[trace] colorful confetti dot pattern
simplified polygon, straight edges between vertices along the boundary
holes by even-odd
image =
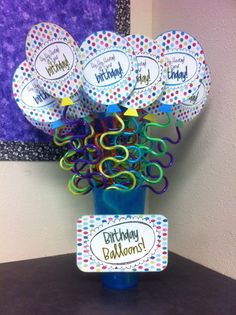
[[[80,90],[79,89],[78,93],[74,94],[71,98],[74,103],[73,105],[69,106],[68,105],[67,115],[73,118],[82,118],[87,116],[91,114],[91,106],[89,107],[86,103],[82,102],[82,97],[80,93],[81,87]]]
[[[197,64],[197,69],[194,75],[180,85],[169,85],[167,78],[166,86],[162,94],[159,99],[160,103],[165,104],[171,105],[183,103],[186,100],[191,97],[191,95],[197,91],[204,76],[205,72],[205,58],[204,53],[202,48],[198,42],[194,37],[190,35],[185,32],[181,31],[171,30],[173,31],[166,32],[162,34],[156,38],[157,43],[165,50],[165,54],[168,62],[168,55],[179,54],[186,54],[194,58]]]
[[[160,215],[91,215],[89,216],[83,216],[77,220],[77,264],[78,268],[85,272],[159,272],[163,270],[167,267],[168,259],[168,221],[164,216]],[[90,247],[90,242],[97,233],[97,232],[120,222],[128,222],[133,221],[148,224],[152,229],[156,236],[154,245],[149,254],[145,257],[136,262],[116,265],[117,264],[110,264],[103,261],[99,261],[93,254]]]
[[[135,53],[132,47],[126,40],[126,39],[113,32],[105,31],[101,31],[93,34],[88,37],[82,44],[80,48],[81,50],[81,56],[84,70],[90,62],[102,54],[110,51],[111,52],[117,51],[126,55],[126,57],[129,62],[129,66],[128,70],[120,80],[113,84],[106,86],[100,87],[92,85],[92,84],[84,79],[83,82],[83,88],[87,95],[93,100],[100,105],[105,105],[107,106],[124,102],[128,97],[133,90],[136,84],[137,80],[136,78],[138,70],[138,65]]]
[[[56,98],[65,98],[71,96],[77,92],[82,82],[82,76],[80,60],[80,50],[76,42],[67,31],[60,27],[54,24],[45,22],[33,26],[30,30],[27,36],[26,43],[26,56],[33,75],[38,81],[42,88],[49,94]],[[73,57],[74,61],[72,66],[69,72],[64,76],[59,79],[55,80],[48,80],[40,75],[38,71],[36,71],[35,66],[36,60],[40,53],[44,50],[50,45],[57,42],[61,42],[67,45],[73,53]]]
[[[84,88],[80,88],[78,95],[79,99],[79,102],[82,104],[83,108],[87,108],[88,112],[89,110],[91,114],[97,113],[106,112],[107,108],[107,106],[97,103],[89,97],[88,96],[83,89]]]
[[[131,94],[123,104],[122,102],[122,106],[130,108],[142,109],[148,106],[154,102],[158,98],[162,92],[164,88],[166,81],[167,68],[166,61],[164,54],[164,49],[159,46],[156,42],[147,37],[143,35],[131,35],[126,37],[126,40],[130,43],[134,50],[136,54],[138,61],[142,56],[141,60],[147,62],[145,63],[152,61],[151,66],[152,68],[155,64],[156,75],[155,80],[154,80],[141,88],[135,88]],[[145,69],[145,75],[147,75],[147,70],[152,71],[152,69]]]
[[[160,106],[161,108],[161,102],[160,104],[159,100],[154,101],[151,105],[150,105],[146,108],[145,109],[146,112],[160,116],[158,115],[164,115],[164,112],[159,111]]]

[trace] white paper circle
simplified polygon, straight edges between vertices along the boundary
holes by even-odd
[[[17,103],[19,107],[23,113],[28,118],[32,124],[31,120],[35,122],[37,126],[45,125],[46,130],[48,130],[48,126],[51,126],[51,124],[61,119],[64,108],[60,106],[60,101],[55,99],[44,91],[38,84],[37,80],[32,77],[30,71],[27,61],[23,61],[17,69],[14,74],[12,83],[13,87],[13,94]],[[76,94],[71,97],[75,105],[68,106],[67,112],[67,116],[71,119],[84,117],[90,114],[90,109],[87,104],[83,105],[80,100],[80,96]],[[48,133],[47,131],[44,132]]]
[[[156,101],[155,101],[150,105],[144,109],[147,113],[158,115],[163,115],[164,113],[165,112],[160,112],[160,110],[159,110],[161,106],[161,105],[157,99]]]
[[[94,102],[108,106],[121,103],[128,97],[135,87],[137,80],[136,78],[138,69],[137,59],[132,47],[124,38],[112,32],[106,31],[100,31],[102,32],[97,32],[91,35],[80,46],[83,65],[83,88],[86,93]]]
[[[106,112],[108,106],[100,104],[95,102],[95,101],[88,97],[88,96],[83,89],[84,88],[80,88],[79,92],[78,93],[79,102],[81,103],[83,107],[87,109],[90,113],[92,115],[96,114],[94,113],[99,113]]]
[[[197,91],[204,76],[205,70],[205,56],[202,48],[195,38],[184,32],[172,30],[158,36],[156,40],[159,45],[165,50],[165,54],[167,61],[168,72],[167,73],[167,80],[165,88],[159,100],[160,103],[167,105],[181,104],[188,99]]]
[[[71,96],[77,92],[82,82],[82,77],[80,61],[80,50],[77,44],[67,31],[54,24],[48,23],[41,23],[33,26],[30,30],[27,36],[26,43],[26,56],[33,75],[37,80],[40,86],[49,94],[56,98],[60,98],[60,99]]]
[[[132,46],[136,54],[138,62],[139,71],[137,77],[137,83],[132,93],[122,105],[129,108],[141,109],[146,107],[153,103],[160,95],[164,88],[166,80],[167,70],[166,60],[164,54],[164,50],[154,41],[147,37],[143,35],[130,35],[125,38]]]
[[[62,110],[63,110],[58,101],[41,89],[36,79],[32,77],[28,63],[24,60],[16,70],[14,74],[12,84],[14,97],[19,107],[23,112],[23,114],[31,118],[35,121],[39,123],[52,123],[60,119],[62,114]]]
[[[191,120],[200,114],[206,103],[210,88],[211,84],[211,79],[210,70],[208,66],[209,65],[206,65],[204,78],[203,79],[197,91],[187,100],[185,102],[178,105],[174,105],[173,108],[173,114],[176,118],[177,119],[182,121],[187,122]]]
[[[73,105],[69,106],[68,107],[67,112],[67,116],[69,116],[72,118],[82,118],[87,116],[91,114],[91,106],[88,106],[88,104],[82,102],[82,97],[80,93],[80,91],[83,89],[79,88],[81,89],[74,95],[71,98],[74,103]]]

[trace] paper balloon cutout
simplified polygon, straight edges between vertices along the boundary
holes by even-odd
[[[27,116],[31,119],[39,123],[52,123],[56,121],[61,118],[62,113],[62,109],[58,101],[57,101],[43,90],[36,79],[32,77],[28,63],[24,60],[16,70],[14,74],[12,83],[13,87],[13,94],[16,101],[18,105],[23,112],[23,114]]]
[[[87,96],[87,95],[83,89],[84,88],[80,88],[78,95],[79,101],[85,109],[86,107],[89,112],[90,110],[90,114],[102,113],[106,112],[107,108],[107,106],[97,103],[93,100]]]
[[[41,23],[33,26],[30,30],[27,36],[26,43],[26,56],[33,75],[37,80],[39,84],[46,92],[54,97],[62,99],[71,96],[77,92],[82,82],[80,59],[80,50],[77,44],[67,31],[54,24],[48,23]]]
[[[153,103],[160,95],[164,88],[166,80],[167,70],[166,60],[164,54],[164,50],[154,41],[147,37],[143,35],[131,35],[126,37],[126,39],[132,46],[136,54],[138,63],[138,67],[137,83],[133,91],[126,101],[121,105],[129,108],[141,109],[146,107]]]
[[[83,83],[83,89],[90,98],[97,103],[109,106],[123,102],[128,97],[135,87],[137,80],[136,78],[138,69],[138,65],[136,57],[132,47],[124,38],[117,34],[107,31],[100,31],[102,32],[97,32],[89,36],[81,45],[81,53],[83,64],[83,74],[84,78]]]
[[[165,88],[159,100],[161,104],[168,105],[180,104],[190,98],[198,89],[205,73],[205,57],[202,48],[195,38],[184,32],[174,30],[162,34],[156,38],[156,42],[165,50],[165,54],[167,61],[168,70],[167,75],[167,80]]]
[[[145,108],[145,110],[146,112],[151,114],[160,115],[164,114],[164,112],[160,111],[161,104],[160,103],[157,99],[156,101],[155,101],[149,106]]]
[[[208,66],[206,65],[204,78],[201,82],[200,86],[196,92],[187,100],[181,104],[173,106],[173,114],[177,119],[182,121],[187,122],[191,120],[200,114],[206,103],[210,88],[211,84],[211,79],[210,70]]]
[[[73,118],[82,118],[87,116],[91,114],[91,108],[86,105],[88,104],[84,104],[81,100],[80,90],[76,94],[71,97],[72,100],[74,104],[72,106],[68,106],[67,112],[68,116],[70,116]]]
[[[13,77],[13,94],[17,103],[19,107],[22,111],[26,118],[32,125],[45,132],[50,134],[53,124],[62,118],[63,107],[60,106],[59,101],[55,99],[44,91],[39,85],[37,80],[32,77],[27,61],[23,61],[17,69]],[[74,105],[68,107],[67,112],[67,116],[71,119],[84,117],[90,114],[89,108],[81,103],[78,94],[75,94],[72,98]]]

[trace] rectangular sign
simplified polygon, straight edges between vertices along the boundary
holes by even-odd
[[[90,216],[84,216],[78,219],[77,224],[77,265],[80,270],[86,272],[159,272],[166,268],[168,260],[168,221],[164,216],[160,215],[92,215]]]

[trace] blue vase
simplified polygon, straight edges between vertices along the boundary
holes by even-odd
[[[94,197],[95,213],[100,215],[102,214],[107,215],[114,214],[144,214],[145,202],[145,189],[136,189],[127,191],[123,190],[105,190],[97,188],[93,192]],[[126,289],[137,285],[139,278],[138,272],[102,272],[102,281],[104,285],[111,288],[120,289]]]

